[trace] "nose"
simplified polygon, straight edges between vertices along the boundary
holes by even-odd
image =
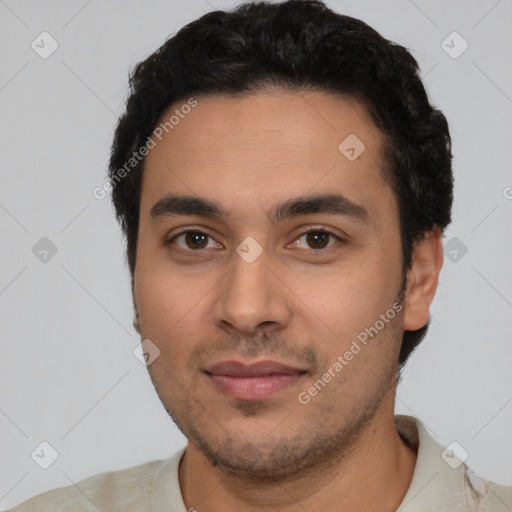
[[[219,295],[214,308],[214,315],[215,323],[228,332],[247,335],[251,335],[261,331],[271,331],[284,328],[289,324],[292,314],[292,310],[290,302],[290,292],[279,275],[279,270],[270,268],[268,259],[264,252],[254,261],[250,264],[238,255],[234,255],[234,265],[223,280],[218,290]]]

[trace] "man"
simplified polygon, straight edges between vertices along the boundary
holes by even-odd
[[[116,213],[127,239],[127,257],[132,278],[136,330],[141,334],[153,383],[165,408],[188,439],[188,446],[169,459],[92,477],[68,488],[54,490],[17,507],[14,511],[191,511],[208,512],[232,510],[415,511],[512,510],[512,489],[478,478],[451,452],[442,458],[443,447],[435,442],[416,418],[394,415],[394,400],[400,370],[425,333],[443,259],[441,237],[450,220],[452,185],[450,136],[444,115],[429,104],[414,59],[405,49],[386,40],[359,20],[336,14],[319,1],[293,0],[275,4],[246,4],[229,13],[213,12],[188,25],[134,70],[126,112],[117,126],[110,164],[110,180]]]

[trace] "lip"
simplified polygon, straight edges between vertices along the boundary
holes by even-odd
[[[307,371],[270,360],[261,361],[250,364],[245,364],[238,361],[231,360],[213,364],[205,370],[205,374],[218,389],[227,396],[241,400],[257,401],[268,398],[282,390],[289,388],[298,382]]]

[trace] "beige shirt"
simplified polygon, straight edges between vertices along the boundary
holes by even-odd
[[[100,474],[83,480],[75,485],[53,490],[35,497],[14,508],[12,512],[195,512],[194,507],[187,509],[183,501],[178,480],[178,466],[185,451],[184,447],[168,459],[154,461],[123,470]],[[411,484],[398,510],[402,512],[512,512],[512,487],[501,486],[478,477],[464,464],[433,439],[418,420],[409,416],[397,415],[395,419],[397,430],[405,441],[417,450],[418,456]]]

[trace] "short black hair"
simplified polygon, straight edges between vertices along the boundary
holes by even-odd
[[[230,11],[211,12],[188,24],[146,59],[135,66],[129,77],[130,90],[125,113],[120,117],[114,136],[109,166],[109,176],[116,215],[126,238],[126,255],[132,279],[135,271],[141,188],[144,158],[136,159],[130,172],[126,172],[126,163],[142,148],[168,108],[177,102],[210,94],[241,96],[273,86],[296,91],[317,90],[356,98],[364,104],[385,141],[386,176],[396,195],[399,210],[403,274],[410,267],[414,244],[437,226],[443,229],[450,223],[453,194],[451,139],[445,116],[430,104],[420,77],[418,63],[405,48],[386,39],[363,21],[331,11],[321,0],[289,0],[280,3],[258,2],[245,3]],[[425,335],[429,323],[419,330],[404,332],[399,359],[400,369]],[[119,169],[125,169],[121,180]]]

